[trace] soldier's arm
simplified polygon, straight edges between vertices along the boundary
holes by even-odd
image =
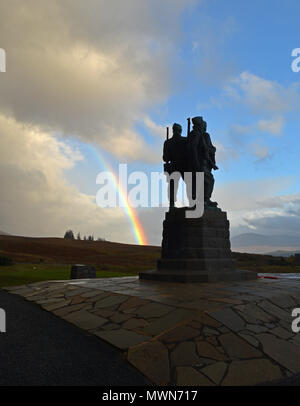
[[[210,134],[207,133],[207,141],[210,152],[209,153],[209,160],[211,161],[211,165],[214,170],[216,170],[219,168],[216,165],[215,155],[216,151],[216,147],[212,144]]]
[[[208,163],[209,162],[211,161],[211,155],[210,157],[212,144],[210,138],[210,137],[208,133],[207,132],[205,137],[204,135],[201,139],[203,144],[204,153],[205,155],[204,157]]]

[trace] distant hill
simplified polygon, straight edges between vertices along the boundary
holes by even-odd
[[[297,246],[300,248],[300,236],[298,237],[283,235],[264,235],[253,233],[244,233],[231,238],[231,243],[233,248],[256,246],[282,247],[286,247]]]
[[[73,264],[80,263],[101,266],[101,269],[106,270],[125,272],[137,272],[147,269],[155,269],[157,261],[161,254],[161,248],[156,246],[142,246],[138,245],[117,243],[106,241],[91,241],[75,240],[59,238],[38,238],[4,235],[0,235],[0,255],[11,257],[16,263],[26,263]],[[237,261],[237,268],[241,269],[254,270],[260,272],[274,272],[274,266],[269,263],[275,259],[270,255],[266,255],[236,252],[233,252],[233,256]],[[280,272],[284,272],[284,267],[280,266]],[[292,272],[296,272],[293,267]],[[291,272],[290,266],[288,271]]]
[[[283,257],[288,257],[296,254],[300,254],[300,250],[296,251],[292,251],[276,250],[278,251],[274,251],[266,254],[267,255]]]
[[[0,235],[10,235],[10,234],[0,230]]]
[[[116,268],[120,270],[130,267],[144,269],[152,269],[156,266],[156,262],[160,255],[160,247],[150,246],[145,246],[117,243],[106,241],[91,241],[75,240],[59,238],[38,238],[4,235],[0,235],[0,255],[5,255],[10,257],[16,262],[39,263],[39,262],[65,264],[70,264],[79,263],[100,265],[110,270]]]

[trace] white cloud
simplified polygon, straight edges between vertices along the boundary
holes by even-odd
[[[122,238],[133,242],[124,213],[119,209],[101,209],[96,205],[94,196],[81,193],[67,182],[64,176],[64,171],[73,167],[77,161],[84,159],[80,153],[72,148],[66,143],[58,140],[52,135],[41,130],[37,127],[20,124],[0,114],[0,134],[1,138],[0,161],[0,179],[2,190],[0,222],[2,229],[12,234],[43,236],[63,236],[65,230],[71,228],[84,234],[92,234],[114,240],[119,241],[120,237],[119,227],[123,229]]]
[[[217,201],[222,209],[223,210],[228,212],[233,230],[242,226],[248,226],[247,219],[264,217],[267,215],[274,215],[279,212],[283,213],[283,208],[278,206],[279,196],[283,189],[291,185],[292,183],[292,178],[286,177],[280,178],[227,182],[222,184],[215,188],[213,199]]]
[[[194,0],[144,0],[111,1],[101,0],[66,0],[62,1],[32,0],[13,0],[0,3],[0,31],[1,45],[7,50],[9,65],[4,80],[0,80],[0,110],[22,122],[37,125],[45,129],[58,132],[62,135],[76,137],[86,142],[96,143],[114,154],[117,159],[127,160],[142,159],[141,152],[148,149],[147,144],[135,129],[136,120],[144,116],[147,109],[166,100],[170,92],[172,77],[169,73],[169,66],[174,63],[175,48],[181,38],[180,15],[184,8],[193,4]]]
[[[281,195],[282,190],[292,183],[292,178],[278,178],[255,181],[234,182],[221,185],[217,188],[214,194],[216,199],[223,210],[228,212],[228,217],[230,221],[230,226],[231,236],[235,236],[243,233],[255,233],[263,235],[278,236],[283,236],[300,237],[299,227],[300,223],[300,195]],[[269,247],[252,247],[252,252],[265,252],[273,250]],[[279,243],[277,249],[281,249]],[[291,243],[289,249],[293,249]]]
[[[237,149],[231,147],[223,144],[218,141],[214,141],[213,143],[216,148],[216,160],[217,166],[219,163],[224,166],[231,162],[239,157],[239,153]]]
[[[94,197],[80,192],[65,180],[65,171],[73,168],[77,161],[83,159],[79,152],[70,147],[67,137],[74,137],[84,142],[98,145],[112,154],[121,162],[140,160],[149,163],[161,161],[156,143],[147,143],[136,129],[135,124],[147,114],[148,109],[165,101],[169,94],[172,83],[171,66],[175,67],[175,50],[182,37],[180,20],[182,12],[185,8],[194,4],[195,0],[128,0],[124,1],[114,0],[50,0],[13,0],[0,3],[0,31],[1,45],[8,53],[8,70],[0,80],[0,176],[4,192],[1,204],[1,228],[11,233],[30,235],[63,235],[66,228],[74,228],[75,232],[98,235],[113,240],[134,242],[128,222],[121,209],[103,210],[96,206]],[[149,118],[146,123],[152,132],[158,134],[160,128]]]
[[[143,121],[146,126],[150,131],[152,135],[157,136],[162,139],[164,139],[166,134],[166,127],[156,124],[149,116],[145,116]]]
[[[280,135],[282,132],[284,125],[284,118],[279,116],[269,120],[259,120],[257,124],[258,129],[261,131],[275,135]]]
[[[265,145],[262,145],[257,143],[253,143],[251,146],[252,153],[257,157],[259,161],[262,161],[268,158],[270,158],[271,154],[270,156],[269,148]]]
[[[246,71],[241,73],[239,76],[231,80],[229,84],[225,88],[225,93],[229,99],[239,102],[242,102],[254,112],[260,114],[267,113],[275,115],[277,114],[281,115],[286,112],[296,110],[299,108],[300,95],[297,90],[297,86],[293,85],[286,88],[277,82],[268,80]]]

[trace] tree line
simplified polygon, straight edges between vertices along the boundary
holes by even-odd
[[[93,235],[87,235],[89,236],[84,235],[82,238],[80,232],[78,232],[76,238],[75,237],[74,232],[70,229],[71,230],[67,230],[64,235],[64,239],[70,239],[75,240],[75,239],[79,240],[90,241],[95,241],[95,239]],[[97,238],[97,241],[106,241],[104,240],[106,239],[98,237],[100,238]]]

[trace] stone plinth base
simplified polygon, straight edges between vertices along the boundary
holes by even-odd
[[[173,209],[166,213],[166,218],[163,224],[162,256],[157,263],[157,270],[146,271],[139,274],[140,279],[148,279],[165,281],[188,282],[206,282],[229,281],[236,281],[256,279],[258,275],[254,272],[236,270],[235,262],[231,254],[229,234],[229,224],[226,213],[218,209],[206,209],[202,217],[193,219],[185,218],[185,208],[181,209]]]
[[[140,279],[149,280],[153,280],[167,282],[178,282],[185,283],[200,282],[239,281],[244,281],[257,279],[257,273],[250,271],[243,270],[223,271],[225,272],[219,271],[206,272],[204,271],[186,272],[179,270],[175,271],[155,270],[148,271],[140,272],[139,277]]]

